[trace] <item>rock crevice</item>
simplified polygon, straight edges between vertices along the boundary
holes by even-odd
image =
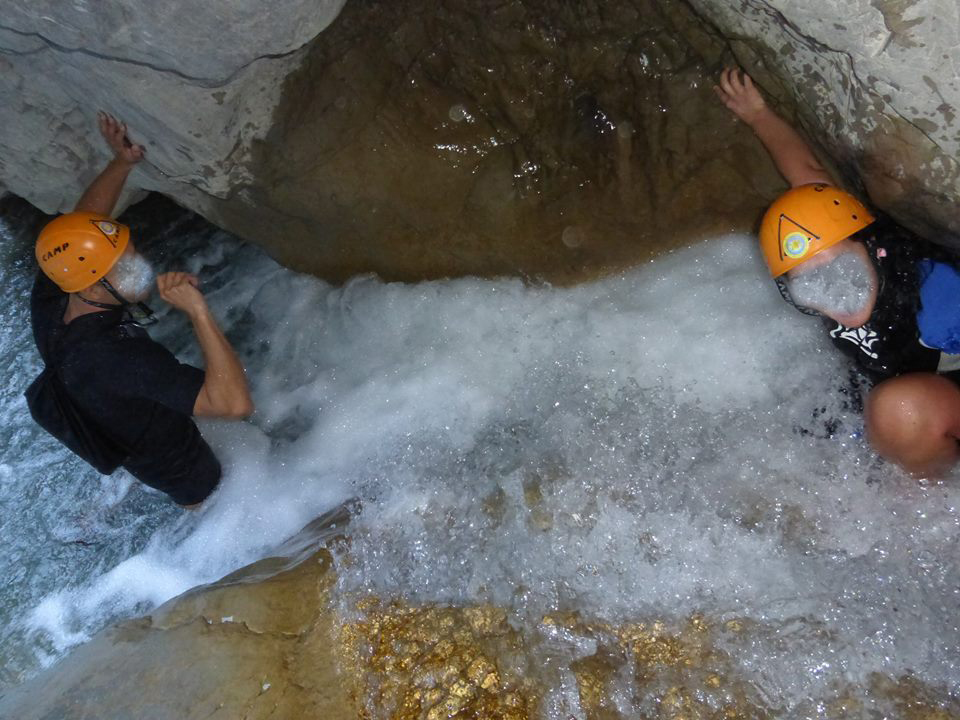
[[[171,75],[191,85],[214,90],[233,83],[245,71],[252,65],[263,60],[279,60],[293,56],[301,50],[305,44],[280,52],[256,55],[234,69],[227,76],[215,77],[189,74],[174,67],[167,67],[137,59],[100,53],[83,47],[70,47],[62,45],[38,33],[21,31],[11,27],[0,24],[0,38],[4,32],[12,33],[23,38],[33,38],[39,41],[39,45],[28,49],[20,50],[0,42],[0,54],[19,56],[27,56],[49,51],[67,55],[79,54],[100,61],[123,64],[146,69],[157,73]]]

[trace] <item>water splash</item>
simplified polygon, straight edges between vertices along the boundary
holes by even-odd
[[[251,423],[206,422],[202,429],[225,463],[224,485],[200,512],[185,514],[123,476],[103,480],[66,455],[29,423],[19,393],[37,367],[20,306],[4,310],[0,351],[8,372],[0,403],[6,452],[0,487],[7,555],[3,642],[10,664],[2,681],[13,683],[117,617],[143,612],[185,589],[214,579],[263,555],[314,517],[349,498],[359,499],[348,556],[340,556],[340,591],[345,600],[371,594],[419,603],[490,604],[506,609],[512,624],[534,626],[547,614],[574,610],[617,622],[640,616],[750,618],[765,628],[726,648],[735,663],[773,706],[790,707],[875,671],[898,677],[909,670],[925,682],[957,692],[960,633],[955,621],[960,514],[955,484],[920,486],[876,458],[864,444],[846,362],[829,346],[818,323],[787,308],[767,281],[749,237],[721,237],[622,275],[570,289],[474,279],[393,285],[363,276],[339,288],[284,270],[258,252],[183,216],[139,246],[162,270],[177,266],[196,273],[252,377],[258,412]],[[184,318],[165,312],[156,335],[187,360],[200,361]],[[2,281],[22,296],[29,284],[30,263],[4,267]]]

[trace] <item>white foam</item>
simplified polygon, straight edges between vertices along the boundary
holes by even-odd
[[[789,309],[766,278],[749,238],[729,237],[665,257],[636,271],[570,289],[471,279],[404,285],[363,277],[338,288],[278,268],[258,252],[227,241],[194,255],[189,269],[202,275],[214,311],[226,322],[244,357],[259,412],[251,423],[204,422],[202,429],[225,463],[224,485],[199,513],[170,512],[136,547],[48,594],[29,616],[29,627],[61,651],[116,616],[143,610],[256,559],[325,510],[355,496],[363,508],[351,526],[353,563],[341,568],[341,590],[425,601],[500,604],[532,628],[550,609],[575,609],[613,619],[643,616],[678,617],[699,610],[717,616],[748,615],[776,627],[799,627],[784,653],[777,637],[757,637],[732,652],[774,702],[787,705],[823,692],[838,678],[910,671],[956,690],[960,635],[953,621],[958,535],[958,493],[951,485],[922,488],[876,459],[859,436],[859,415],[844,405],[847,365],[827,343],[818,321]],[[198,361],[183,318],[168,315],[160,337]],[[808,628],[828,625],[833,645]],[[156,497],[147,518],[167,511]],[[120,508],[144,495],[136,488]]]

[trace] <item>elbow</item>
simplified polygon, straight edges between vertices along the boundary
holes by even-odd
[[[835,183],[826,170],[814,158],[808,161],[786,170],[784,175],[791,187],[798,187],[810,184],[817,184],[834,185]]]
[[[252,415],[256,409],[250,397],[246,397],[233,403],[224,411],[223,416],[232,419],[244,419]]]
[[[255,407],[252,401],[248,399],[244,405],[240,408],[237,417],[243,419],[250,417],[255,411]]]
[[[197,398],[194,409],[194,414],[201,417],[209,417],[231,419],[243,419],[253,414],[255,410],[252,400],[248,391],[234,393],[227,395],[219,393],[211,393],[208,387],[203,386]]]

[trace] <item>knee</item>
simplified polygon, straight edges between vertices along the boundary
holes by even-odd
[[[952,427],[956,425],[960,408],[960,391],[951,381],[930,373],[916,373],[893,378],[883,382],[873,389],[867,399],[865,410],[865,422],[867,435],[872,445],[881,455],[908,468],[924,463],[929,454],[941,452],[945,441],[952,441]]]
[[[885,381],[874,388],[868,396],[865,408],[866,426],[869,437],[875,445],[886,445],[890,443],[904,443],[909,444],[911,440],[925,434],[925,426],[930,420],[923,411],[922,397],[925,393],[925,388],[916,380],[916,376],[906,375]]]

